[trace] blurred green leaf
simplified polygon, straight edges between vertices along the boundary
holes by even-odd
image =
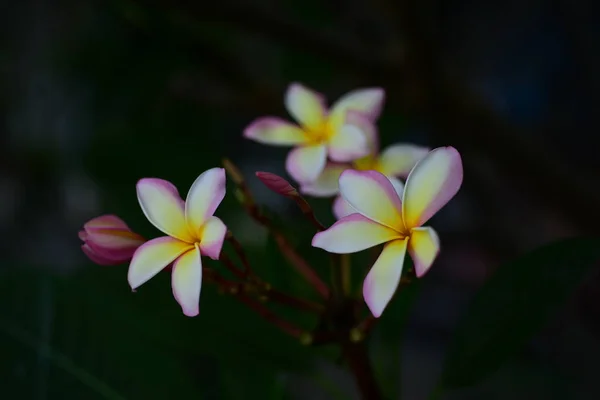
[[[476,383],[495,371],[521,348],[537,332],[541,329],[548,319],[573,291],[600,258],[600,238],[576,238],[561,241],[544,246],[514,261],[500,267],[476,295],[458,327],[447,354],[440,384],[442,388],[450,388],[467,386]]]

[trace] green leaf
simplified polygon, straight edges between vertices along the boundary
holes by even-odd
[[[523,347],[532,336],[538,332],[577,286],[600,258],[600,238],[575,238],[561,241],[539,248],[521,258],[500,267],[475,296],[468,310],[456,330],[454,338],[449,347],[440,384],[441,388],[456,388],[471,385],[487,377]]]

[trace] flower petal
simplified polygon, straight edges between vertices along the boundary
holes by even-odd
[[[440,243],[439,238],[435,230],[430,227],[420,227],[411,229],[410,238],[408,244],[408,250],[414,264],[416,275],[418,277],[422,277],[429,269],[440,251]]]
[[[430,149],[426,147],[408,144],[397,144],[388,147],[382,151],[379,160],[380,171],[386,175],[391,176],[396,176],[406,178],[414,166],[429,153]]]
[[[145,241],[142,237],[120,237],[114,234],[125,233],[131,233],[118,230],[107,230],[96,230],[92,233],[87,235],[86,245],[97,255],[107,260],[111,260],[117,264],[130,261],[134,253]]]
[[[199,302],[201,290],[202,278],[202,264],[200,251],[197,244],[194,248],[179,257],[173,265],[172,276],[172,285],[173,295],[182,308],[183,312],[186,316],[192,317],[199,314]]]
[[[316,130],[321,128],[325,120],[326,109],[326,105],[324,96],[298,83],[291,83],[287,89],[284,100],[284,105],[292,117],[303,127],[312,130]]]
[[[290,176],[298,182],[301,183],[306,183],[315,181],[322,172],[326,163],[326,147],[323,145],[312,145],[308,146],[297,147],[290,152],[286,160],[286,169]]]
[[[187,228],[184,210],[184,202],[181,198],[175,186],[168,181],[156,178],[144,178],[139,180],[136,187],[138,200],[143,212],[149,221],[157,228],[166,234],[184,241],[193,242],[193,238]]]
[[[121,264],[122,262],[106,258],[98,254],[87,244],[82,244],[81,248],[83,252],[93,263],[104,266],[111,266]]]
[[[325,167],[323,171],[315,181],[301,185],[300,190],[303,194],[305,194],[317,197],[327,197],[335,195],[339,192],[339,176],[349,166],[342,164],[328,163]]]
[[[182,254],[194,247],[192,245],[167,236],[153,239],[147,242],[138,248],[134,254],[128,270],[128,280],[131,287],[135,289],[145,283]]]
[[[408,176],[403,196],[403,216],[406,227],[410,229],[424,224],[458,192],[463,180],[463,168],[460,155],[454,147],[441,147],[433,150],[414,167]]]
[[[375,121],[379,116],[383,107],[383,103],[385,99],[385,91],[381,88],[364,88],[351,91],[339,98],[332,106],[330,110],[330,117],[329,121],[332,126],[338,128],[344,123],[346,112],[350,110],[358,111],[364,113],[371,121]]]
[[[333,136],[330,137],[328,143],[328,152],[331,159],[340,162],[348,162],[367,155],[372,152],[372,146],[368,140],[376,136],[374,125],[365,117],[358,113],[349,113],[347,121],[337,130],[335,130]]]
[[[93,245],[107,250],[116,251],[129,249],[138,247],[145,242],[145,239],[141,236],[130,231],[126,231],[119,229],[97,229],[91,229],[85,234],[86,242],[92,242]]]
[[[405,186],[403,182],[398,179],[393,177],[387,176],[387,177],[393,185],[394,189],[400,198],[402,198],[403,193],[404,189]]]
[[[379,134],[377,126],[373,120],[369,118],[368,114],[358,111],[353,111],[351,110],[346,113],[346,118],[344,124],[354,125],[360,128],[364,134],[367,140],[367,144],[370,150],[370,154],[374,154],[378,153],[379,149]]]
[[[340,194],[335,199],[333,203],[333,213],[336,219],[340,219],[351,214],[359,212],[351,206]]]
[[[366,303],[375,318],[380,317],[383,311],[393,296],[397,288],[400,281],[407,246],[408,238],[401,240],[396,240],[386,244],[382,252],[369,272],[366,277],[363,286],[363,295]]]
[[[217,208],[225,196],[226,190],[225,186],[226,176],[224,168],[213,168],[204,172],[195,180],[190,189],[187,196],[185,206],[185,214],[188,226],[188,230],[198,237],[202,227],[214,213]]]
[[[227,229],[226,225],[218,217],[212,216],[207,220],[202,229],[200,245],[200,249],[202,254],[207,256],[214,260],[218,260],[220,255]]]
[[[359,212],[341,196],[337,196],[333,203],[333,213],[336,219],[340,219],[348,215]],[[404,184],[398,179],[391,177],[387,177],[393,185],[395,190],[401,198],[404,188]]]
[[[290,146],[305,143],[310,139],[301,128],[296,125],[277,117],[263,117],[255,120],[243,131],[243,136],[260,143],[281,146]]]
[[[339,182],[340,192],[346,201],[361,214],[379,223],[401,232],[404,231],[404,225],[402,221],[401,210],[401,201],[392,184],[388,178],[379,172],[372,170],[368,171],[346,170],[341,174]]]
[[[107,214],[109,215],[103,215],[92,219],[84,224],[84,230],[89,230],[98,228],[103,229],[105,228],[114,229],[130,230],[126,223],[122,219],[115,215]]]
[[[400,234],[392,229],[377,223],[359,213],[355,213],[344,217],[336,222],[328,229],[318,233],[313,237],[312,242],[313,247],[321,248],[329,252],[339,254],[345,254],[358,252],[388,241],[400,238]]]

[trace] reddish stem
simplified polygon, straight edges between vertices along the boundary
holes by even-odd
[[[241,262],[244,267],[244,271],[247,275],[251,273],[251,266],[249,261],[241,244],[233,235],[230,230],[227,233],[226,239],[231,243],[233,248]]]
[[[283,234],[275,227],[268,217],[261,213],[253,199],[253,197],[245,182],[241,173],[232,162],[226,159],[223,162],[224,167],[232,179],[238,186],[241,192],[241,201],[247,213],[258,223],[267,229],[273,236],[281,252],[290,262],[296,269],[315,289],[324,299],[329,299],[329,288],[316,272],[293,247],[287,240]]]
[[[284,332],[295,338],[300,339],[301,335],[303,334],[303,330],[291,323],[282,319],[274,313],[261,303],[242,293],[240,293],[235,296],[245,304],[266,320],[279,328]]]
[[[307,201],[301,196],[297,195],[298,196],[294,196],[294,200],[301,210],[302,212],[309,220],[315,227],[318,231],[322,231],[327,228],[317,219],[313,209]]]

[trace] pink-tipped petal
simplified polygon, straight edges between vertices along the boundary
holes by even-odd
[[[103,247],[99,245],[95,242],[90,240],[85,243],[96,255],[112,262],[116,264],[120,264],[128,262],[132,259],[133,255],[137,249],[144,243],[144,241],[140,241],[135,244],[132,243],[130,246],[125,247],[113,248]]]
[[[192,243],[194,240],[187,228],[184,209],[185,205],[178,192],[175,186],[168,181],[156,178],[144,178],[139,180],[136,187],[138,200],[143,212],[149,221],[157,228],[166,234],[175,238]]]
[[[330,123],[335,127],[339,127],[344,123],[345,115],[349,110],[363,112],[371,121],[375,121],[381,113],[385,97],[385,91],[381,88],[365,88],[351,91],[338,99],[332,106],[330,112]]]
[[[301,184],[308,183],[315,181],[322,172],[326,163],[326,147],[323,145],[312,145],[308,146],[297,147],[290,152],[286,160],[286,169],[292,178]]]
[[[344,170],[348,168],[348,165],[340,164],[328,163],[325,167],[323,171],[315,181],[304,184],[300,187],[301,193],[316,197],[328,197],[336,195],[339,191],[339,176]]]
[[[351,206],[342,196],[337,196],[333,203],[333,213],[336,219],[341,219],[349,215],[359,212]]]
[[[366,303],[374,317],[379,318],[383,311],[393,296],[399,284],[401,276],[407,246],[408,238],[401,240],[396,240],[387,244],[366,277],[363,286],[363,295]]]
[[[123,252],[128,253],[131,249],[135,249],[144,243],[145,239],[141,236],[130,231],[125,231],[118,229],[91,229],[86,233],[86,237],[85,241],[93,247],[97,247],[109,252],[113,252],[116,254],[122,251]]]
[[[451,199],[458,191],[463,181],[463,168],[460,155],[454,147],[441,147],[433,150],[414,166],[407,179],[403,196],[403,216],[405,224],[408,229],[421,226],[425,223]]]
[[[328,229],[318,233],[313,237],[312,242],[313,247],[321,248],[331,253],[341,254],[345,254],[358,252],[388,241],[400,238],[400,234],[392,229],[377,223],[360,214],[356,213],[342,218],[336,222]]]
[[[227,229],[222,220],[214,216],[208,219],[202,229],[200,247],[201,253],[209,257],[214,260],[218,260],[220,255]]]
[[[115,229],[130,230],[126,223],[122,219],[115,215],[109,214],[107,215],[103,215],[92,219],[84,224],[84,230],[97,229],[95,228],[104,229]]]
[[[268,188],[272,191],[283,196],[292,198],[298,195],[297,191],[288,181],[281,177],[277,175],[272,173],[259,171],[255,173],[258,179]]]
[[[280,146],[292,146],[308,142],[308,137],[302,129],[296,125],[277,117],[262,117],[253,121],[243,132],[243,136],[259,143]]]
[[[201,290],[202,278],[202,264],[200,255],[200,251],[197,246],[180,256],[173,265],[172,276],[172,288],[174,297],[180,305],[185,316],[193,317],[199,314],[199,302]]]
[[[421,277],[429,270],[440,250],[440,243],[439,238],[435,230],[429,227],[421,227],[417,228],[413,228],[411,231],[408,247],[409,254],[410,254],[414,264],[416,275],[417,277]]]
[[[372,153],[367,137],[369,137],[362,126],[350,124],[345,124],[329,138],[328,145],[328,154],[333,161],[342,162],[349,162]]]
[[[340,193],[349,204],[361,214],[379,223],[401,232],[405,231],[401,213],[401,201],[392,184],[388,178],[379,172],[372,170],[368,171],[346,170],[341,174],[339,182],[340,189]]]
[[[121,264],[121,262],[110,259],[105,258],[98,254],[87,244],[82,244],[81,248],[84,254],[94,263],[103,266],[111,266]]]
[[[380,171],[386,175],[391,176],[397,176],[402,178],[406,178],[414,166],[429,153],[430,149],[426,147],[408,144],[397,144],[388,147],[382,151],[379,160]]]
[[[400,198],[402,198],[403,193],[404,189],[405,186],[403,182],[398,179],[393,177],[387,176],[387,177],[393,185],[394,189]]]
[[[128,280],[132,289],[135,289],[150,279],[185,252],[193,248],[191,244],[166,236],[150,240],[138,248],[134,254],[128,270]]]
[[[325,99],[323,95],[308,88],[298,83],[291,83],[287,89],[284,100],[284,104],[289,113],[297,122],[305,128],[312,130],[320,129],[325,121],[326,107]]]
[[[225,168],[212,168],[202,173],[193,183],[188,193],[185,205],[185,214],[188,225],[188,230],[198,236],[202,227],[214,213],[224,197],[226,192],[225,184],[226,180]]]

